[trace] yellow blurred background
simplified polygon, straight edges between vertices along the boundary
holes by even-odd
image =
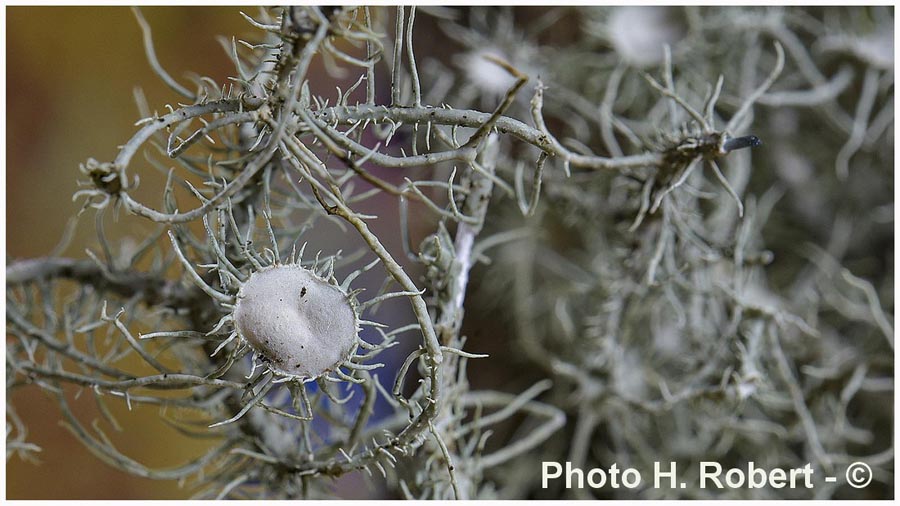
[[[7,7],[7,260],[49,254],[62,235],[66,222],[80,207],[70,199],[77,189],[78,165],[90,157],[108,161],[137,128],[133,124],[140,117],[133,96],[134,87],[141,86],[151,107],[160,110],[179,99],[153,73],[143,51],[141,30],[128,7]],[[60,423],[61,416],[57,403],[35,387],[13,391],[12,400],[29,429],[28,441],[41,446],[38,465],[13,457],[7,463],[7,499],[176,499],[190,495],[174,483],[139,478],[110,467],[92,455]],[[256,33],[238,13],[256,14],[255,7],[146,7],[141,10],[153,29],[157,56],[168,72],[185,85],[191,84],[183,77],[188,70],[222,81],[234,70],[215,36],[250,36]],[[122,434],[109,433],[121,452],[147,465],[175,466],[201,454],[207,442],[184,438],[160,421],[153,407],[143,407],[129,413],[123,401],[107,399],[108,405],[125,429]],[[93,219],[82,220],[67,255],[83,257],[84,248],[95,245]],[[99,416],[91,396],[84,394],[72,408],[87,425]],[[107,219],[111,236],[128,224]]]

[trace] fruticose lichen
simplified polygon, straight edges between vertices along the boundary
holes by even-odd
[[[419,498],[887,498],[893,495],[893,50],[893,8],[683,7],[397,8],[292,6],[244,14],[256,34],[248,41],[225,40],[234,75],[179,79],[168,74],[155,53],[149,23],[136,11],[150,63],[174,96],[158,110],[141,101],[136,131],[109,141],[122,146],[112,160],[85,162],[76,198],[96,224],[96,246],[66,258],[64,246],[46,258],[10,261],[7,274],[7,389],[38,387],[58,401],[64,425],[101,460],[135,475],[185,482],[199,498],[315,498],[341,496],[346,479],[366,479],[373,496]],[[701,489],[689,473],[684,488],[578,489],[541,485],[541,461],[571,462],[575,467],[631,466],[649,478],[657,461],[693,470],[700,460],[737,468],[751,461],[781,468],[809,465],[820,475],[840,476],[857,459],[872,466],[873,484],[857,490],[844,478],[809,489]],[[212,445],[195,459],[176,468],[152,469],[127,456],[103,430],[120,426],[106,405],[160,406],[165,422]],[[8,455],[30,455],[25,424],[8,404]],[[110,218],[150,225],[150,233],[130,242],[106,237]],[[85,424],[72,404],[86,400],[98,404],[103,421]],[[83,389],[79,400],[66,393],[66,385]],[[163,194],[145,191],[155,176]]]

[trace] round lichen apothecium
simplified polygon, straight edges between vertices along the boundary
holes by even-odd
[[[260,355],[266,360],[273,371],[306,379],[315,379],[335,369],[349,358],[357,339],[359,319],[355,307],[350,298],[338,287],[320,278],[312,271],[297,265],[277,265],[253,273],[240,289],[233,316],[238,333]]]

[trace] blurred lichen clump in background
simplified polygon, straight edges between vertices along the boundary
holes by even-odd
[[[374,494],[429,498],[684,497],[783,498],[888,498],[893,491],[893,8],[578,7],[424,8],[271,8],[254,14],[255,39],[222,41],[235,66],[231,79],[169,76],[156,60],[147,23],[141,22],[155,68],[178,97],[168,108],[142,102],[138,129],[117,137],[118,157],[83,163],[82,222],[96,213],[96,241],[87,253],[9,261],[7,271],[7,389],[38,385],[59,402],[65,425],[101,459],[136,475],[185,481],[204,497],[331,497],[331,478],[367,479]],[[238,291],[253,273],[293,260],[344,291],[360,306],[362,333],[346,360],[313,383],[283,374],[242,337],[231,316]],[[773,468],[811,465],[821,474],[842,476],[847,464],[860,459],[873,467],[875,483],[860,491],[839,482],[798,490],[564,490],[541,488],[540,461],[569,461],[579,468],[631,466],[652,477],[653,463],[676,461],[690,484],[701,459],[737,467],[751,460]],[[120,426],[106,404],[154,406],[183,434],[215,441],[208,452],[182,467],[155,470],[128,458],[105,433]],[[31,455],[26,426],[8,404],[8,459]],[[73,385],[96,400],[103,421],[78,420]],[[104,233],[113,220],[138,224],[148,233],[129,244]]]
[[[512,15],[530,20],[517,25],[524,34],[537,25],[547,27],[503,58],[530,51],[541,55],[538,73],[547,84],[543,112],[549,126],[565,144],[592,152],[617,156],[654,146],[662,132],[673,135],[690,117],[646,85],[642,71],[658,76],[670,44],[674,87],[698,110],[723,76],[715,119],[727,122],[775,64],[774,42],[785,48],[784,70],[734,135],[757,134],[761,147],[732,153],[719,167],[745,204],[742,218],[713,171],[697,169],[654,213],[635,223],[649,192],[648,175],[610,172],[582,174],[545,173],[541,203],[534,217],[522,220],[512,208],[500,211],[490,230],[520,230],[523,238],[500,248],[478,282],[474,305],[513,328],[509,370],[536,370],[535,376],[554,378],[553,403],[567,410],[568,423],[542,458],[587,468],[627,463],[651,477],[654,462],[678,461],[680,470],[696,470],[698,460],[715,460],[727,468],[751,461],[792,468],[811,461],[815,469],[835,473],[857,459],[869,462],[875,471],[876,488],[859,492],[842,485],[817,486],[816,490],[685,490],[599,491],[595,497],[887,497],[892,495],[893,359],[893,8],[679,8],[627,7],[566,12],[582,21],[569,43],[547,48],[540,41],[557,39],[553,24],[541,25],[550,13],[493,11],[482,24],[502,26]],[[556,497],[563,490],[533,491],[537,497]]]

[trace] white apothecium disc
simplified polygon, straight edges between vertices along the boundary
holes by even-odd
[[[349,358],[358,334],[358,317],[352,301],[340,288],[325,281],[309,270],[297,265],[278,265],[253,273],[238,292],[238,301],[234,310],[234,321],[239,334],[267,361],[272,369],[283,374],[313,379],[333,370]]]

